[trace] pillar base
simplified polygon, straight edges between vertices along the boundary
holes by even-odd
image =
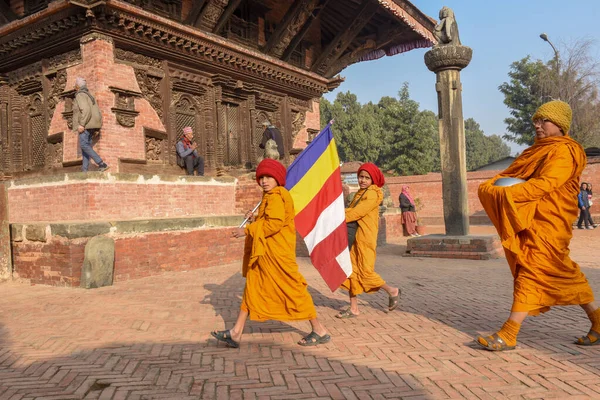
[[[439,234],[434,234],[408,239],[406,252],[402,256],[409,257],[448,258],[457,259],[463,259],[484,260],[500,258],[504,257],[504,252],[500,240],[496,235],[464,236],[450,236]]]

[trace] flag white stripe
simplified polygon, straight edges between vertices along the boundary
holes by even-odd
[[[345,221],[345,213],[343,193],[340,196],[321,212],[314,227],[308,235],[304,238],[309,254],[312,252],[316,245],[328,236]]]
[[[336,258],[337,261],[346,275],[346,278],[350,276],[352,272],[352,267],[350,255],[348,248],[345,248]]]

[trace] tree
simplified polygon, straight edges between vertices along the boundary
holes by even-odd
[[[381,113],[384,144],[379,162],[384,169],[394,171],[398,174],[404,175],[425,174],[433,170],[437,152],[439,154],[439,143],[436,147],[435,138],[438,133],[438,125],[436,116],[430,111],[419,111],[419,104],[410,98],[408,84],[405,82],[399,93],[399,99],[387,97],[382,98],[378,104]]]
[[[505,82],[499,86],[499,91],[505,95],[504,104],[511,109],[510,113],[512,116],[504,120],[507,126],[508,133],[504,134],[502,138],[521,144],[532,145],[535,137],[535,130],[532,125],[531,118],[539,106],[544,102],[540,94],[541,90],[540,85],[542,72],[547,68],[540,60],[535,61],[531,61],[529,56],[524,58],[511,64],[511,69],[508,74],[510,78],[510,83]]]
[[[321,122],[323,126],[334,118],[333,132],[339,155],[341,161],[377,161],[381,148],[379,118],[376,114],[378,110],[372,105],[362,106],[357,100],[356,95],[348,92],[338,94],[333,104],[325,99],[321,99]]]
[[[465,129],[466,157],[467,170],[472,170],[503,158],[510,155],[510,148],[498,135],[486,136],[478,123],[474,119],[470,118],[464,122]]]
[[[573,119],[570,135],[577,140],[585,147],[600,146],[600,101],[599,93],[600,83],[600,61],[591,55],[594,43],[592,40],[579,40],[568,46],[561,46],[558,56],[546,63],[539,60],[532,61],[529,56],[512,64],[509,74],[511,80],[500,85],[499,89],[505,96],[504,102],[511,110],[512,117],[505,119],[509,133],[505,134],[504,138],[520,144],[534,144],[535,131],[531,123],[531,118],[537,108],[543,103],[553,99],[559,99],[569,103],[573,111]]]

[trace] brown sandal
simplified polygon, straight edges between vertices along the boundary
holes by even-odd
[[[475,341],[479,346],[487,350],[492,351],[500,351],[513,350],[517,346],[511,346],[507,345],[503,339],[499,337],[497,333],[494,333],[493,335],[485,337],[479,336]]]
[[[399,303],[399,299],[401,295],[401,291],[399,287],[398,290],[398,294],[395,296],[389,296],[388,311],[390,312],[394,310],[398,307]]]
[[[597,332],[593,330],[590,330],[586,336],[578,338],[574,343],[578,345],[585,346],[591,346],[600,345],[600,333]]]

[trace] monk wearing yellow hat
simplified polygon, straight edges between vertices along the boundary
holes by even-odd
[[[532,118],[536,133],[534,145],[525,150],[505,171],[479,186],[479,198],[485,210],[494,224],[501,239],[514,280],[513,301],[510,316],[499,331],[490,336],[479,336],[475,342],[487,350],[498,351],[514,349],[522,322],[529,315],[537,315],[559,305],[580,305],[585,311],[591,322],[591,328],[587,335],[578,339],[575,344],[588,346],[600,344],[600,310],[595,304],[591,287],[578,265],[569,258],[569,246],[572,235],[572,224],[578,213],[577,197],[579,190],[580,177],[586,165],[586,156],[581,145],[568,136],[573,113],[567,103],[560,101],[552,101],[541,105]],[[504,187],[493,185],[496,180],[507,177],[525,179],[525,183]]]

